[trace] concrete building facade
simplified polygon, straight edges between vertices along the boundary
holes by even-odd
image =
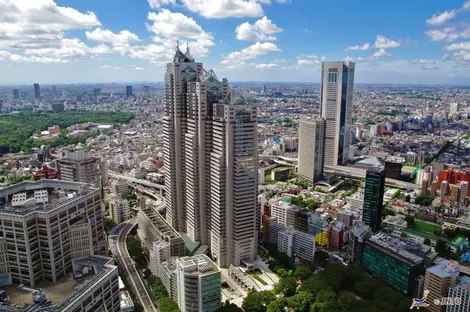
[[[325,128],[325,119],[321,118],[311,119],[301,118],[299,126],[299,143],[298,166],[298,174],[300,179],[308,181],[311,183],[315,183],[322,179],[323,175],[324,161]]]

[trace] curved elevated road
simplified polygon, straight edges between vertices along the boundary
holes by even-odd
[[[129,254],[127,248],[126,239],[130,232],[138,222],[134,219],[133,220],[129,220],[120,224],[113,229],[110,235],[109,240],[110,248],[118,264],[120,269],[126,272],[132,291],[138,298],[145,312],[158,312],[154,305],[136,268],[134,263]]]

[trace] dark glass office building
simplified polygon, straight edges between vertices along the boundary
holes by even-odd
[[[131,86],[126,86],[126,96],[129,97],[133,95],[133,87]]]
[[[385,182],[385,173],[383,169],[377,168],[369,168],[367,171],[365,185],[364,205],[363,206],[363,220],[365,224],[370,226],[373,232],[380,231],[382,211]]]

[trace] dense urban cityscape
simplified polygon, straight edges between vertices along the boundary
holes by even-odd
[[[191,19],[198,36],[183,36],[197,41],[183,42],[169,34],[178,21],[161,28],[147,23],[147,29],[163,36],[152,39],[172,51],[158,60],[165,70],[151,82],[107,83],[44,83],[38,80],[27,83],[11,83],[0,86],[0,312],[104,311],[191,312],[388,312],[416,310],[435,312],[470,312],[470,86],[452,84],[440,85],[355,82],[365,59],[347,57],[333,61],[313,54],[298,60],[297,65],[312,65],[312,76],[321,77],[319,83],[307,82],[247,82],[232,80],[226,68],[219,71],[197,56],[215,40]],[[224,56],[223,66],[233,57],[235,66],[258,67],[245,61],[263,54],[249,49],[256,45],[270,44],[282,30],[265,17],[252,24],[245,22],[236,28],[238,41],[247,36],[243,29],[257,25],[250,35],[262,37],[253,46]],[[47,40],[55,30],[39,29],[21,43],[25,56],[0,50],[0,61],[56,63],[50,50],[43,56],[35,56],[36,40]],[[261,15],[238,15],[235,5],[245,4],[249,10],[262,9],[262,5],[289,5],[291,1],[234,1],[226,16],[214,9],[201,10],[190,0],[181,0],[186,9],[208,18],[255,17]],[[115,50],[126,56],[139,52],[127,43],[141,40],[127,30],[117,34],[106,33]],[[430,28],[441,25],[470,10],[469,0],[456,9],[437,13],[425,21]],[[179,14],[180,24],[190,18],[159,6],[178,7],[175,0],[149,0],[148,5],[161,14]],[[403,45],[378,34],[373,60],[387,55],[386,50]],[[14,18],[1,12],[22,14],[30,8],[14,7],[13,2],[0,0],[0,18],[7,24]],[[41,6],[53,6],[64,18],[97,17],[90,11],[86,14],[42,0]],[[468,42],[460,42],[461,51],[454,54],[457,66],[468,69]],[[453,34],[455,27],[445,29],[447,42],[470,37],[469,33]],[[345,51],[365,51],[372,47],[368,44],[347,47]],[[97,28],[86,36],[92,38],[105,30]],[[29,11],[27,21],[42,20]],[[274,62],[258,69],[278,68]],[[152,11],[147,19],[157,21],[157,15]],[[425,60],[411,64],[431,65]],[[51,25],[66,23],[57,19]],[[239,57],[246,52],[254,57]]]

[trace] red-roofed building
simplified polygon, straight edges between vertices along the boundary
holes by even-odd
[[[55,169],[51,168],[49,168],[45,165],[43,165],[43,167],[37,171],[32,174],[34,178],[36,181],[44,179],[57,179],[57,172]]]
[[[442,181],[448,181],[449,184],[457,184],[461,181],[465,181],[470,182],[470,176],[469,172],[454,171],[453,169],[450,169],[446,171],[440,171],[438,174],[438,183],[437,188],[440,189]],[[470,196],[470,187],[467,192],[467,196]]]

